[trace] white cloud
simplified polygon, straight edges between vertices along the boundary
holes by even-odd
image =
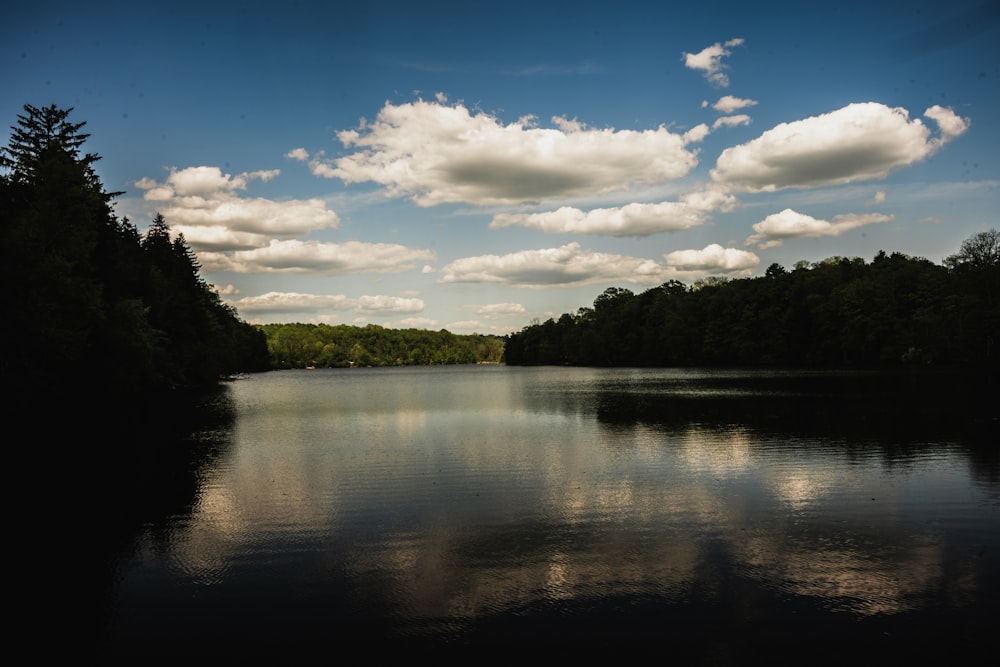
[[[497,335],[501,336],[506,335],[523,328],[525,322],[521,321],[516,324],[509,324],[505,325],[494,322],[484,322],[477,320],[465,320],[461,321],[448,322],[444,326],[445,329],[456,334],[462,334]]]
[[[304,162],[309,159],[309,153],[305,149],[300,147],[291,150],[284,156],[287,158],[293,159]]]
[[[969,122],[940,107],[928,109],[927,116],[935,120],[943,133],[939,138],[931,139],[928,127],[918,119],[911,121],[905,108],[893,108],[877,103],[852,104],[830,113],[776,126],[751,142],[726,149],[720,156],[711,174],[716,183],[733,189],[751,192],[767,192],[790,187],[814,187],[885,178],[891,171],[917,162],[929,156],[949,140],[965,131]]]
[[[667,265],[679,271],[697,271],[710,273],[743,274],[750,272],[760,264],[760,258],[752,252],[730,248],[724,248],[717,244],[712,244],[701,250],[682,250],[669,253],[664,255]]]
[[[430,318],[404,318],[390,324],[392,327],[401,329],[405,328],[422,329],[435,329],[438,325],[438,321]],[[385,326],[391,326],[387,322]]]
[[[934,105],[926,110],[924,115],[937,123],[941,132],[941,136],[937,141],[942,144],[964,133],[970,127],[970,119],[958,117],[951,109],[942,107],[938,105]]]
[[[664,256],[666,263],[661,264],[653,260],[584,250],[575,242],[556,248],[523,251],[502,256],[488,255],[460,259],[445,267],[442,282],[495,283],[531,288],[584,285],[598,283],[629,283],[648,286],[661,284],[671,279],[694,280],[711,275],[749,276],[760,261],[752,252],[723,248],[713,245],[701,250],[680,251]]]
[[[223,225],[203,226],[182,225],[171,225],[171,231],[176,234],[183,234],[188,245],[199,252],[223,252],[235,250],[245,250],[260,247],[268,244],[273,236],[266,234],[258,234],[234,231]],[[173,212],[169,208],[165,209],[168,213]]]
[[[887,197],[886,193],[883,191],[877,191],[874,196],[872,200],[865,204],[870,206],[874,205],[881,205],[886,201]]]
[[[280,174],[280,170],[274,170],[247,172],[234,176],[223,174],[220,168],[209,166],[198,166],[177,170],[172,170],[165,183],[175,194],[182,197],[213,196],[223,193],[246,189],[248,182],[253,179],[259,179],[265,181],[272,179]],[[146,183],[149,179],[142,179],[141,183]]]
[[[516,303],[500,303],[475,306],[468,307],[479,315],[487,319],[498,319],[510,316],[517,316],[526,314],[528,312],[522,304]]]
[[[199,260],[206,271],[230,271],[240,273],[310,273],[333,274],[375,273],[399,273],[415,269],[422,262],[437,259],[432,251],[393,244],[356,242],[326,243],[315,241],[287,240],[271,240],[266,247],[238,251],[228,254],[207,252],[199,255]]]
[[[355,306],[355,301],[343,295],[324,295],[278,292],[269,292],[261,295],[246,297],[230,302],[243,316],[259,316],[267,314],[330,311],[351,311]]]
[[[554,211],[529,214],[497,214],[490,223],[490,228],[499,228],[511,226],[523,226],[547,233],[566,233],[597,234],[622,237],[631,236],[646,236],[658,233],[684,230],[704,223],[707,217],[703,211],[678,202],[666,202],[655,204],[632,203],[618,208],[601,208],[585,211],[571,207],[562,207]]]
[[[753,225],[755,234],[747,238],[746,245],[754,245],[761,250],[781,245],[784,240],[791,238],[838,236],[848,231],[867,225],[890,221],[894,219],[894,215],[874,214],[848,214],[835,216],[832,222],[815,218],[790,209],[786,209],[778,213],[767,216],[764,220]]]
[[[740,109],[757,105],[757,101],[751,99],[739,98],[733,96],[727,95],[720,98],[712,107],[715,110],[725,114],[730,114]],[[703,106],[708,104],[706,101]]]
[[[231,302],[243,316],[258,317],[269,315],[299,313],[353,312],[361,314],[382,313],[395,313],[404,314],[421,312],[426,307],[421,299],[390,296],[363,296],[355,299],[342,295],[326,295],[289,292],[269,292],[261,295],[242,298]]]
[[[743,114],[726,116],[717,119],[713,124],[713,130],[722,127],[732,127],[742,125],[749,125],[751,121],[750,116]]]
[[[692,143],[696,143],[701,141],[710,133],[710,129],[706,124],[702,123],[690,129],[682,135],[685,144]]]
[[[275,237],[289,237],[320,229],[333,229],[339,225],[339,217],[319,199],[277,201],[261,198],[242,198],[237,191],[245,190],[251,180],[270,180],[280,174],[278,170],[250,172],[233,176],[222,172],[218,167],[199,166],[172,171],[163,184],[148,178],[140,179],[135,185],[146,192],[143,199],[157,203],[160,212],[174,231],[182,231],[193,249],[217,251],[241,249],[260,245]]]
[[[380,296],[361,296],[357,302],[357,308],[359,312],[368,313],[380,312],[409,313],[421,312],[425,306],[424,302],[420,298],[378,295]]]
[[[729,83],[728,76],[722,71],[725,66],[722,61],[723,57],[731,55],[731,48],[742,45],[745,41],[741,38],[736,38],[723,43],[716,43],[695,54],[683,52],[685,66],[691,69],[700,70],[706,78],[712,83],[726,88]]]
[[[489,228],[501,228],[511,226],[521,226],[547,233],[564,233],[595,234],[619,237],[636,237],[684,230],[707,222],[709,210],[731,210],[736,204],[735,197],[716,190],[705,190],[685,194],[677,202],[643,203],[631,203],[620,207],[598,208],[586,211],[573,207],[565,206],[553,211],[534,213],[507,213],[494,215]]]
[[[582,250],[576,242],[556,248],[523,251],[502,256],[486,255],[459,259],[446,266],[443,270],[444,276],[440,282],[497,283],[526,287],[546,287],[582,285],[605,281],[622,281],[652,285],[661,283],[663,268],[653,260]]]
[[[739,204],[738,200],[731,194],[715,187],[711,186],[683,194],[680,198],[681,202],[693,208],[705,211],[716,211],[729,212],[735,209]]]
[[[402,105],[385,104],[373,123],[362,123],[359,129],[340,132],[338,136],[345,147],[357,151],[332,161],[312,161],[314,174],[339,178],[346,183],[374,182],[385,186],[388,196],[410,197],[421,207],[450,202],[465,202],[478,205],[521,203],[626,190],[631,184],[650,184],[683,177],[697,164],[696,154],[685,147],[703,131],[688,134],[687,138],[672,133],[663,127],[643,131],[592,129],[575,120],[553,118],[554,128],[537,128],[532,119],[524,118],[506,125],[485,112],[471,113],[463,104],[447,105],[440,102],[420,101]]]

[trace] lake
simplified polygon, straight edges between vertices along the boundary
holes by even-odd
[[[107,556],[98,651],[110,659],[252,657],[297,662],[315,654],[335,660],[345,648],[362,648],[366,657],[398,651],[524,656],[526,650],[620,657],[650,653],[685,664],[742,664],[751,658],[800,663],[935,655],[963,662],[993,643],[1000,616],[1000,454],[996,442],[996,387],[946,374],[470,366],[282,371],[246,376],[227,383],[201,405],[204,415],[168,446],[169,460],[125,483]]]

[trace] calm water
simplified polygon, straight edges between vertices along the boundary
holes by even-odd
[[[992,643],[1000,612],[1000,461],[988,410],[996,398],[958,381],[918,376],[478,366],[273,372],[232,381],[208,407],[212,416],[176,451],[176,469],[143,481],[109,564],[108,603],[101,635],[109,655],[142,658],[164,655],[299,658],[360,643],[369,655],[384,649],[520,650],[542,647],[612,653],[653,649],[688,663],[741,664],[754,654],[809,663],[847,652],[859,658],[935,652],[954,657]]]

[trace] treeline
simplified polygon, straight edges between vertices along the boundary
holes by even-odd
[[[266,324],[259,327],[266,335],[270,367],[278,369],[316,367],[330,368],[345,367],[491,363],[499,363],[503,358],[504,338],[497,336],[474,334],[461,336],[444,330],[436,331],[413,329],[390,329],[372,324],[363,327],[338,325],[291,323],[287,324]]]
[[[70,109],[28,107],[12,129],[9,145],[0,151],[0,243],[4,292],[2,360],[0,366],[6,395],[21,396],[26,404],[41,404],[55,413],[82,404],[97,404],[120,413],[138,403],[148,392],[207,386],[234,372],[266,369],[268,361],[265,334],[242,320],[199,275],[200,267],[182,235],[172,238],[166,221],[159,215],[144,235],[127,219],[117,217],[111,206],[116,193],[106,192],[94,170],[97,155],[81,152],[88,135],[80,131],[84,123],[69,122]]]
[[[622,288],[609,288],[594,300],[593,307],[529,326],[507,337],[504,360],[511,365],[663,366],[752,365],[799,367],[865,367],[911,364],[989,365],[995,368],[1000,357],[1000,234],[992,230],[967,238],[959,252],[939,266],[923,258],[881,252],[869,263],[860,258],[833,257],[817,263],[800,262],[790,271],[775,263],[760,277],[735,280],[707,280],[689,287],[675,280],[638,294]]]

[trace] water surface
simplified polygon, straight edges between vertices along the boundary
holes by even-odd
[[[951,655],[984,644],[1000,610],[1000,466],[977,390],[923,375],[459,366],[453,367],[287,371],[248,376],[228,384],[212,406],[227,417],[195,433],[185,474],[158,480],[151,494],[170,493],[175,500],[144,516],[116,557],[104,647],[110,655],[146,658],[163,654],[298,657],[360,643],[371,653],[384,649],[499,651],[542,647],[592,652],[654,649],[691,663],[734,664],[754,655],[815,663],[831,656]]]

